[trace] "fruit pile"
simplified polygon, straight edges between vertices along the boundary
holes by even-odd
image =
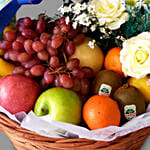
[[[93,69],[96,69],[88,66],[83,65],[84,62],[80,62],[80,53],[78,57],[73,56],[76,54],[75,49],[76,46],[82,44],[85,40],[85,36],[80,28],[74,30],[70,24],[65,24],[65,18],[63,17],[55,21],[50,23],[43,19],[37,20],[32,20],[28,17],[18,20],[16,27],[18,32],[7,31],[4,35],[5,40],[0,42],[0,49],[5,50],[4,59],[12,61],[16,66],[13,71],[13,74],[21,74],[31,78],[37,79],[40,84],[41,89],[45,89],[49,86],[54,87],[61,86],[65,88],[73,89],[76,92],[80,93],[81,96],[85,96],[89,93],[90,83],[88,79],[93,78]]]
[[[123,124],[128,121],[145,112],[146,106],[146,101],[148,102],[150,98],[149,93],[142,90],[143,85],[146,85],[147,79],[140,80],[133,78],[126,78],[122,70],[122,65],[120,61],[120,54],[121,48],[116,47],[108,51],[105,57],[103,52],[99,46],[95,44],[94,48],[89,46],[89,42],[92,40],[84,34],[82,26],[74,30],[71,23],[66,23],[65,17],[62,17],[54,21],[50,21],[43,15],[39,15],[39,20],[32,20],[28,17],[19,19],[15,27],[7,27],[4,31],[4,40],[0,42],[1,55],[0,62],[0,74],[3,78],[0,79],[0,105],[13,114],[22,111],[28,112],[34,108],[34,112],[38,116],[49,114],[53,120],[61,121],[76,124],[83,125],[82,118],[90,129],[98,129],[113,125],[118,126]]]

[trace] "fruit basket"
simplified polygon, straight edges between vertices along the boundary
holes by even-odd
[[[150,80],[149,76],[150,72],[147,63],[149,63],[150,41],[150,6],[149,1],[119,0],[111,4],[108,0],[104,3],[100,0],[87,0],[78,2],[64,1],[63,5],[59,9],[61,15],[56,18],[50,18],[45,14],[40,14],[37,19],[31,19],[27,17],[19,19],[16,25],[8,25],[3,32],[3,39],[0,43],[0,77],[3,76],[0,80],[0,106],[4,107],[9,113],[14,114],[33,111],[38,117],[50,114],[53,120],[60,121],[77,125],[88,128],[95,131],[95,138],[99,132],[94,129],[101,129],[111,126],[115,127],[125,125],[125,130],[129,126],[131,131],[126,130],[127,133],[117,134],[121,130],[116,130],[111,136],[117,135],[113,140],[94,140],[87,137],[82,138],[62,136],[58,138],[53,137],[48,137],[22,127],[18,122],[13,120],[7,113],[2,113],[0,107],[0,130],[7,135],[17,150],[33,150],[62,149],[66,150],[77,149],[88,149],[113,150],[140,149],[146,139],[150,134],[149,111],[149,105],[150,99],[149,90]],[[135,127],[127,123],[133,120],[138,122],[144,118],[147,122],[141,122],[142,126],[135,130],[131,128]],[[105,10],[103,4],[110,7]],[[51,111],[55,114],[55,110],[58,115],[51,115]],[[108,14],[107,9],[112,9]],[[90,110],[94,115],[90,115]],[[107,134],[107,131],[101,134]],[[65,113],[66,109],[69,113]]]

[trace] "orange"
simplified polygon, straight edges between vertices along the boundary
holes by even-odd
[[[104,61],[104,66],[106,70],[111,70],[118,73],[123,77],[124,75],[122,71],[122,65],[120,61],[120,52],[122,48],[118,47],[113,47],[115,48],[110,49],[107,54]]]
[[[83,118],[86,124],[87,124],[89,128],[93,130],[94,129],[98,129],[103,128],[109,126],[119,126],[121,117],[120,111],[118,106],[117,102],[110,98],[111,97],[100,95],[97,95],[93,96],[84,104],[83,109],[83,113],[82,111],[83,117]]]

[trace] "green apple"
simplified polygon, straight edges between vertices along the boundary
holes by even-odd
[[[71,90],[58,87],[56,88],[52,88],[47,90],[40,95],[35,104],[34,111],[34,112],[37,116],[41,116],[49,114],[50,115],[52,120],[60,121],[75,124],[79,124],[81,119],[81,109],[82,105],[81,101],[79,97],[76,93]]]

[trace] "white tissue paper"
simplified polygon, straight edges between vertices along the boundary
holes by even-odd
[[[0,107],[0,112],[4,113],[5,114],[11,119],[20,124],[20,126],[28,130],[33,131],[39,134],[47,137],[58,138],[83,138],[100,141],[111,141],[117,138],[117,137],[126,135],[130,133],[146,127],[150,126],[150,104],[147,109],[147,112],[133,119],[122,126],[120,127],[114,126],[110,126],[102,129],[92,130],[87,129],[87,128],[71,124],[52,120],[51,119],[49,115],[38,117],[35,115],[33,111],[30,111],[27,115],[23,112],[18,113],[14,115],[11,114],[7,111],[4,108]]]

